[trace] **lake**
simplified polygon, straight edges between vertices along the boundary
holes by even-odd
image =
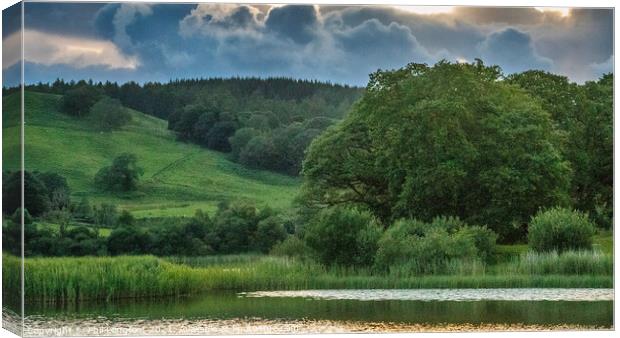
[[[423,290],[335,290],[267,291],[242,293],[218,291],[198,296],[151,300],[128,300],[109,302],[84,302],[56,305],[31,303],[26,306],[26,336],[79,335],[203,334],[296,333],[345,332],[385,332],[503,330],[607,329],[613,328],[613,289],[428,289]]]

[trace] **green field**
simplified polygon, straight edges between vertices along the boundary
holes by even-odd
[[[223,154],[194,145],[175,141],[174,135],[168,130],[166,121],[131,110],[132,122],[117,132],[99,132],[85,119],[79,119],[60,113],[58,109],[61,96],[30,92],[25,93],[25,170],[51,171],[59,173],[68,179],[74,201],[87,196],[93,203],[110,202],[130,211],[137,217],[193,215],[197,208],[212,212],[219,202],[225,200],[245,200],[255,202],[259,207],[267,205],[275,209],[287,208],[295,196],[299,185],[299,179],[266,171],[251,170],[232,162]],[[93,185],[93,177],[100,168],[110,164],[113,158],[124,151],[137,154],[139,165],[145,170],[138,191],[130,194],[116,194],[99,192]],[[19,144],[17,135],[19,131],[19,94],[13,94],[3,99],[4,170],[14,170],[19,168]]]

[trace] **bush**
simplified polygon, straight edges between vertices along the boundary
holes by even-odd
[[[134,224],[135,220],[134,216],[128,211],[127,210],[123,210],[118,218],[118,223],[121,225],[130,226]]]
[[[94,122],[95,127],[103,131],[109,131],[118,129],[125,125],[131,121],[131,116],[128,110],[123,106],[119,100],[105,97],[92,106],[90,110],[90,118]]]
[[[18,208],[13,214],[10,219],[16,224],[22,224],[22,209],[23,211],[23,216],[24,224],[28,225],[33,223],[33,219],[27,209]]]
[[[484,226],[467,226],[469,227],[464,227],[459,231],[466,236],[468,236],[472,239],[477,250],[477,254],[479,258],[486,262],[491,262],[494,258],[496,250],[496,242],[498,237],[496,233]]]
[[[137,254],[146,253],[150,245],[150,239],[148,234],[137,228],[133,227],[121,226],[110,233],[107,239],[107,250],[111,255],[126,254]]]
[[[270,252],[271,255],[280,256],[284,256],[302,258],[308,258],[310,255],[310,248],[306,245],[304,241],[297,236],[293,235],[289,235],[285,240],[273,246],[272,250]]]
[[[93,209],[88,199],[86,198],[82,198],[79,203],[73,206],[73,217],[77,220],[85,222],[93,222]]]
[[[469,226],[456,217],[437,217],[430,223],[407,219],[399,220],[386,231],[379,241],[375,264],[376,268],[383,271],[400,270],[409,274],[443,273],[464,267],[477,266],[481,261],[490,259],[495,249],[496,234],[485,227]]]
[[[380,235],[380,231],[374,219],[369,213],[345,208],[332,208],[324,210],[315,217],[305,230],[305,242],[313,251],[318,261],[327,265],[363,266],[372,264]]]
[[[258,250],[264,253],[266,253],[276,244],[282,241],[286,238],[287,233],[283,225],[283,221],[279,217],[275,216],[270,216],[260,221],[257,226],[255,237],[255,244]]]
[[[47,189],[44,182],[40,179],[38,173],[26,171],[23,174],[23,188],[25,208],[29,211],[32,216],[36,217],[41,215],[50,209],[51,204],[49,198]],[[5,214],[10,215],[14,213],[17,209],[21,207],[22,189],[22,171],[15,171],[13,172],[3,172],[3,185],[2,207]]]
[[[117,225],[119,215],[117,209],[116,205],[106,203],[102,203],[98,208],[94,208],[93,212],[94,214],[94,218],[95,224],[99,225],[108,226],[113,226]]]
[[[140,176],[144,173],[143,169],[137,165],[137,159],[136,155],[128,153],[123,153],[115,158],[111,166],[104,167],[99,170],[94,179],[96,186],[103,190],[112,191],[131,191],[136,190]]]
[[[533,217],[529,226],[528,243],[531,248],[539,252],[556,251],[560,252],[568,250],[591,249],[592,245],[592,237],[594,233],[594,226],[587,216],[579,211],[556,207],[545,211],[540,211],[537,215]]]

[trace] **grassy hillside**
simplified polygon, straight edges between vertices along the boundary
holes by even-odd
[[[72,190],[73,199],[78,199],[85,195],[93,202],[112,202],[140,217],[172,215],[192,215],[197,208],[212,211],[220,201],[237,199],[255,201],[259,206],[268,205],[274,208],[287,207],[295,196],[299,183],[297,179],[264,171],[250,170],[228,160],[225,155],[196,146],[175,141],[174,135],[167,129],[167,122],[132,110],[132,122],[119,131],[109,132],[100,132],[94,129],[87,120],[70,117],[58,111],[60,96],[27,91],[25,98],[26,115],[25,140],[25,170],[54,171],[66,177]],[[93,177],[100,168],[110,164],[113,158],[123,152],[130,152],[137,155],[139,164],[144,170],[139,191],[129,194],[116,194],[99,192],[93,185]],[[3,132],[7,135],[14,135],[18,132],[19,106],[19,94],[13,94],[3,99]],[[5,139],[4,147],[4,170],[18,169],[19,145],[16,138]]]

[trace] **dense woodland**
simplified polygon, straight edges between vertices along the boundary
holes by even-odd
[[[117,112],[121,109],[112,107],[115,103],[112,99],[124,106],[168,121],[169,129],[177,133],[179,140],[198,144],[210,149],[230,153],[233,160],[252,168],[270,170],[295,176],[299,174],[304,151],[312,140],[326,128],[345,115],[352,104],[362,93],[362,88],[312,81],[283,78],[239,78],[225,79],[178,80],[165,83],[146,83],[141,85],[131,81],[121,85],[111,82],[75,81],[67,82],[59,79],[52,83],[27,86],[27,90],[63,95],[63,111],[74,116],[91,118],[101,116],[94,122],[106,131],[122,126],[125,121],[122,114],[90,114],[91,109],[95,104],[107,106],[109,112]],[[5,96],[16,89],[4,89]],[[107,102],[98,102],[104,98],[108,98]]]
[[[259,252],[313,259],[326,265],[371,267],[384,272],[396,266],[421,274],[444,272],[454,260],[492,261],[496,243],[528,243],[532,249],[543,252],[590,249],[595,229],[611,229],[613,221],[613,74],[582,84],[571,83],[566,77],[536,70],[505,76],[497,66],[486,66],[480,61],[464,64],[441,61],[433,66],[412,63],[398,70],[373,72],[366,90],[316,82],[281,79],[225,79],[174,81],[167,84],[104,84],[88,82],[40,84],[27,89],[62,94],[62,110],[76,118],[90,118],[107,130],[119,128],[128,120],[123,111],[127,107],[164,118],[180,142],[192,142],[214,150],[230,153],[230,158],[252,168],[267,169],[293,175],[301,174],[303,184],[296,203],[288,210],[261,209],[244,203],[223,203],[212,216],[200,211],[193,217],[169,217],[161,219],[134,219],[130,213],[117,211],[115,206],[70,200],[70,188],[62,177],[53,173],[28,172],[25,176],[26,206],[29,216],[64,224],[58,234],[43,233],[35,226],[28,226],[27,245],[34,255],[134,254],[189,255]],[[93,178],[94,187],[113,193],[140,190],[140,161],[129,153],[116,157]],[[4,173],[3,200],[17,200],[19,173]],[[3,228],[8,239],[17,237],[18,204],[5,204],[5,215],[17,214]],[[105,226],[114,229],[105,240],[91,226]]]

